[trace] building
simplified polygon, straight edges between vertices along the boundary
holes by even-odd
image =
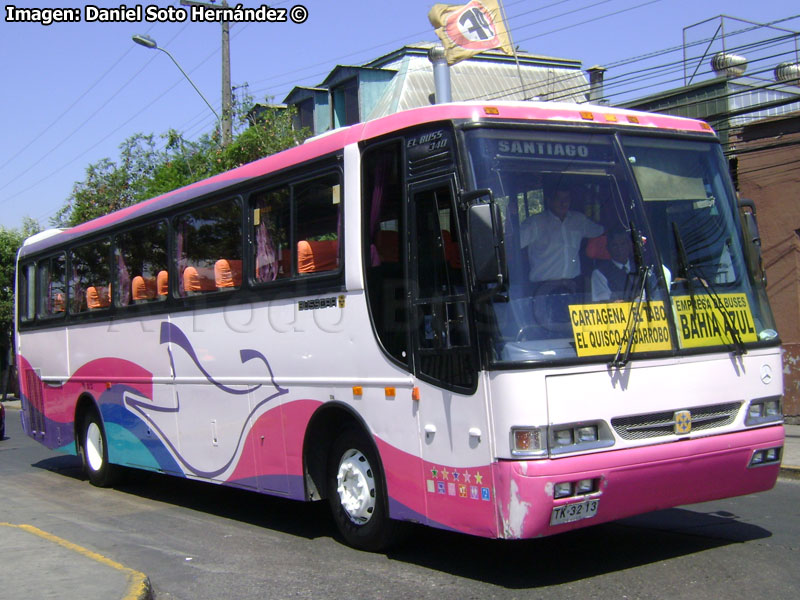
[[[767,289],[784,348],[784,381],[786,388],[785,415],[796,423],[800,409],[800,111],[786,115],[753,121],[731,132],[731,144],[735,154],[739,190],[743,198],[752,198],[756,202],[763,257],[767,272]]]
[[[335,128],[373,119],[408,109],[435,103],[435,84],[432,63],[427,56],[434,43],[420,43],[403,47],[360,66],[336,66],[321,83],[313,87],[295,87],[282,102],[297,109],[296,126],[309,128],[313,134],[320,134]],[[452,100],[555,100],[571,102],[585,102],[589,94],[589,86],[579,60],[548,57],[519,52],[516,60],[498,51],[487,51],[453,65],[450,69]]]
[[[692,76],[685,85],[623,103],[626,108],[678,115],[705,120],[714,128],[722,141],[734,182],[741,197],[753,200],[756,205],[768,294],[784,349],[784,380],[785,388],[784,413],[788,422],[800,423],[800,60],[797,54],[800,33],[744,21],[743,31],[753,36],[734,50],[744,51],[765,48],[761,59],[749,61],[755,72],[747,76],[748,58],[731,52],[731,44],[711,56],[703,54],[711,69],[709,78],[695,83]],[[720,23],[743,20],[719,16]],[[694,58],[693,67],[697,72],[700,59]],[[781,52],[781,43],[787,51]]]

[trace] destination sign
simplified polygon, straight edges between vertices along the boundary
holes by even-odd
[[[752,342],[758,339],[754,321],[746,294],[720,294],[715,297],[703,295],[673,297],[673,305],[676,317],[677,330],[682,347],[691,348],[729,344],[733,342],[725,322],[725,315],[732,328],[736,330],[743,342]]]
[[[568,306],[577,355],[582,357],[615,354],[621,346],[626,349],[628,341],[628,324],[633,304],[629,302],[618,302],[614,303],[599,303]],[[665,306],[662,301],[647,302],[640,303],[635,326],[632,332],[632,352],[646,352],[671,350],[672,344]]]
[[[612,150],[610,144],[587,144],[540,139],[497,139],[495,151],[496,155],[523,157],[582,161],[591,161],[612,162]]]

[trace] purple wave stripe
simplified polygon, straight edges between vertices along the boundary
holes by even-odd
[[[180,395],[176,392],[176,404],[175,408],[167,407],[158,407],[148,403],[128,398],[127,404],[141,414],[142,418],[152,426],[166,443],[183,466],[197,476],[211,478],[218,476],[230,467],[246,436],[247,426],[256,412],[265,404],[290,391],[277,385],[274,380],[274,374],[265,356],[256,350],[248,349],[239,351],[243,364],[254,358],[258,358],[264,362],[276,392],[266,397],[256,404],[244,420],[238,439],[231,456],[221,468],[210,471],[205,471],[191,464],[183,456],[175,445],[157,425],[146,418],[146,411],[155,411],[165,413],[178,413],[181,409]],[[232,395],[241,395],[243,390],[234,390],[215,381],[205,368],[201,364],[191,343],[182,331],[173,324],[162,322],[160,343],[165,344],[171,342],[175,343],[189,355],[209,382],[213,384],[221,390]],[[259,384],[243,393],[251,393],[263,386]],[[171,350],[170,359],[172,360]]]

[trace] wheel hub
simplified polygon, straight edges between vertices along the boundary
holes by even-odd
[[[86,443],[86,456],[90,467],[93,471],[97,471],[101,469],[103,465],[103,446],[102,435],[99,427],[96,422],[92,422],[87,426],[85,445]]]
[[[352,449],[343,454],[337,474],[337,490],[342,507],[352,522],[361,526],[369,521],[374,511],[376,494],[375,487],[375,481],[371,467],[365,455],[358,450]]]

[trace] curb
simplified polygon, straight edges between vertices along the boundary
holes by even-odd
[[[800,480],[800,467],[796,466],[788,465],[781,465],[780,470],[780,478]]]
[[[121,600],[154,600],[152,587],[149,579],[145,574],[127,567],[108,558],[28,524],[15,524],[0,522],[0,527],[6,527],[18,529],[39,537],[47,541],[55,543],[69,550],[80,554],[103,565],[119,571],[126,575],[128,588]]]

